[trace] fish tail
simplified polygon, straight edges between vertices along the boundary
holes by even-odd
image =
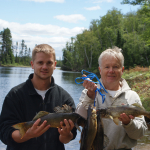
[[[19,123],[12,126],[13,127],[16,129],[19,129],[21,137],[21,139],[22,139],[26,132],[29,128],[28,126],[27,128],[26,122],[22,122],[24,123]]]
[[[81,132],[81,130],[77,123],[75,123],[75,127]]]

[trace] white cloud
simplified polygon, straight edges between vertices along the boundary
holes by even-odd
[[[101,9],[100,6],[96,6],[92,7],[88,7],[90,8],[85,7],[86,10],[96,10]]]
[[[41,3],[44,2],[53,2],[60,3],[64,3],[65,0],[25,0],[23,1],[28,1],[41,2]]]
[[[54,18],[67,22],[72,23],[76,23],[80,20],[84,20],[85,22],[86,18],[82,15],[80,14],[74,14],[72,15],[59,15],[54,17]]]
[[[113,0],[91,0],[94,2],[92,3],[96,3],[109,2],[113,2]]]
[[[45,43],[51,45],[56,51],[56,55],[58,58],[62,56],[62,50],[65,46],[66,42],[72,37],[75,36],[80,33],[86,28],[82,27],[75,27],[71,29],[63,27],[52,25],[48,24],[48,25],[35,24],[29,23],[25,24],[21,24],[14,22],[8,22],[0,19],[0,31],[1,31],[5,28],[9,28],[11,32],[12,36],[12,39],[14,43],[17,42],[21,42],[23,38],[24,41],[25,39],[25,43],[29,49],[29,46],[32,50],[34,48],[35,44],[40,44]]]
[[[0,30],[3,30],[3,28],[7,28],[8,27],[13,33],[20,34],[39,36],[39,35],[41,36],[45,35],[43,36],[68,36],[66,37],[74,36],[84,30],[84,28],[82,27],[75,27],[71,29],[67,28],[54,25],[48,24],[49,25],[44,25],[32,23],[21,24],[14,22],[8,22],[0,19]]]

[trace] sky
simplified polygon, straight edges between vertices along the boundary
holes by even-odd
[[[90,23],[93,19],[99,19],[106,14],[110,10],[114,7],[121,11],[124,15],[125,14],[132,11],[136,11],[141,6],[134,6],[126,4],[125,5],[121,4],[122,0],[0,0],[0,31],[3,31],[4,28],[9,28],[11,32],[13,42],[14,46],[18,41],[20,44],[23,39],[28,48],[30,47],[31,51],[35,46],[37,44],[43,44],[43,43],[51,45],[55,49],[56,55],[56,60],[62,59],[62,49],[65,48],[66,42],[70,42],[71,37],[76,37],[76,35],[82,33],[84,29],[89,29]]]

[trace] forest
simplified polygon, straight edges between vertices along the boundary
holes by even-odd
[[[31,59],[31,49],[27,47],[27,43],[26,45],[25,40],[22,39],[21,43],[17,42],[14,45],[13,42],[10,29],[8,28],[5,29],[2,29],[4,30],[0,32],[0,66],[32,66],[30,65]],[[59,60],[57,60],[57,66],[60,67],[61,61]]]
[[[62,49],[63,53],[62,60],[58,60],[58,66],[61,66],[61,69],[66,70],[76,71],[80,71],[83,69],[97,73],[98,69],[98,58],[101,53],[105,50],[114,46],[121,48],[125,59],[125,69],[133,68],[137,66],[146,67],[150,67],[150,0],[124,0],[121,2],[123,5],[127,4],[136,5],[140,5],[140,8],[135,12],[131,11],[126,14],[122,14],[121,10],[113,8],[106,13],[106,15],[102,16],[98,19],[93,19],[89,25],[89,29],[84,30],[82,33],[78,34],[74,37],[71,37],[69,42],[66,42],[66,46]],[[21,65],[26,66],[30,66],[31,56],[31,49],[27,47],[24,39],[19,45],[17,41],[15,45],[12,44],[13,42],[10,29],[7,28],[0,32],[0,65],[20,66]]]
[[[21,44],[20,42],[20,46],[17,41],[15,45],[13,45],[11,32],[9,28],[5,28],[7,29],[2,29],[4,30],[0,32],[0,38],[1,36],[0,44],[1,48],[0,46],[0,65],[13,66],[28,66],[30,65],[31,57],[31,49],[26,47],[28,46],[26,45],[24,40],[22,40]]]
[[[137,66],[145,67],[149,67],[150,63],[150,1],[140,0],[135,0],[131,1],[127,0],[123,0],[122,4],[140,5],[140,8],[135,12],[129,12],[126,14],[122,14],[121,11],[113,7],[111,11],[110,9],[105,16],[100,17],[100,19],[96,19],[92,20],[89,26],[89,29],[85,30],[80,34],[76,35],[75,37],[71,37],[70,41],[66,43],[66,45],[63,51],[62,69],[67,70],[77,71],[81,71],[82,69],[86,69],[93,72],[97,73],[98,69],[98,58],[101,53],[105,50],[114,46],[121,48],[125,59],[125,69],[133,68]]]

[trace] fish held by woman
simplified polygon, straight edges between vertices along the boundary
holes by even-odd
[[[103,125],[101,117],[100,110],[96,110],[96,108],[89,105],[87,112],[87,122],[85,124],[84,128],[82,130],[80,144],[81,142],[80,146],[80,150],[103,150],[107,145],[109,141],[108,137],[104,134]]]
[[[117,106],[115,104],[115,106],[113,105],[109,107],[108,107],[105,109],[100,109],[100,111],[103,117],[105,118],[109,117],[109,118],[113,119],[114,122],[117,126],[119,123],[119,119],[118,119],[120,116],[120,114],[125,113],[127,115],[131,115],[135,117],[142,117],[142,115],[147,117],[150,118],[150,112],[146,111],[144,107],[138,103],[135,103],[131,105],[121,105]]]
[[[104,128],[101,115],[100,110],[98,110],[96,111],[97,115],[97,132],[94,140],[92,146],[92,150],[103,150],[106,146],[107,148],[108,142],[109,144],[109,139],[108,138],[104,133]]]
[[[93,142],[95,138],[97,130],[97,120],[96,109],[91,107],[92,106],[89,106],[87,112],[87,121],[83,129],[82,130],[81,137],[80,150],[91,150]]]
[[[23,137],[29,128],[34,124],[36,120],[40,118],[41,120],[39,124],[40,126],[46,119],[47,123],[46,125],[50,125],[50,127],[57,128],[61,127],[60,126],[60,122],[62,121],[63,123],[64,119],[70,120],[68,119],[72,120],[76,128],[80,131],[81,131],[79,127],[80,126],[84,126],[84,125],[86,121],[83,117],[76,113],[72,112],[72,108],[71,107],[67,105],[63,105],[63,107],[58,106],[54,108],[55,113],[50,113],[45,111],[41,111],[34,117],[32,121],[19,123],[12,126],[13,127],[16,129],[19,129],[21,136],[22,139]]]

